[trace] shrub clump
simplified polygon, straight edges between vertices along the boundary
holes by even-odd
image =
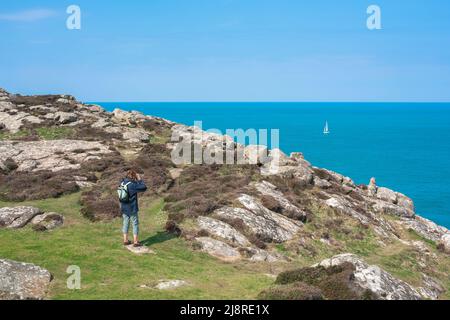
[[[292,284],[282,285],[267,289],[263,291],[258,295],[258,299],[265,300],[323,300],[324,298],[322,291],[318,288],[307,284],[302,282],[297,282]]]
[[[181,229],[175,221],[169,220],[166,223],[165,228],[166,232],[170,234],[174,235],[178,237],[182,234],[182,230]]]
[[[321,266],[305,268],[283,272],[277,278],[275,283],[282,288],[288,285],[292,285],[300,283],[304,283],[310,286],[320,289],[325,299],[338,300],[369,300],[377,298],[374,293],[366,290],[363,290],[354,285],[354,275],[355,267],[349,263],[345,263],[338,266],[333,266],[326,268]]]
[[[244,191],[255,175],[259,173],[257,166],[244,165],[240,166],[236,165],[232,166],[220,165],[192,165],[183,170],[180,176],[169,190],[165,198],[166,203],[165,209],[170,212],[181,212],[187,217],[194,217],[211,214],[217,208],[230,204],[236,198],[239,193]]]
[[[82,193],[80,201],[82,207],[81,211],[82,215],[92,221],[99,221],[106,220],[122,216],[121,215],[119,201],[111,194],[102,195],[101,191],[86,191]]]
[[[14,172],[7,175],[0,176],[0,197],[7,201],[14,201],[37,200],[51,198],[55,198],[78,191],[79,189],[78,185],[73,180],[73,172],[64,170],[65,171],[53,172],[49,171],[29,172]]]

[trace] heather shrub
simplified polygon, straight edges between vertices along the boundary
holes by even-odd
[[[76,192],[80,189],[73,180],[73,172],[69,170],[67,171],[52,172],[50,171],[28,172],[14,172],[1,177],[1,192],[0,197],[7,201],[16,201],[35,200],[51,198],[55,198],[70,193]]]
[[[275,283],[281,285],[287,285],[302,282],[320,289],[326,299],[337,300],[355,300],[376,299],[376,296],[371,292],[359,288],[354,285],[354,275],[355,267],[349,263],[345,263],[340,265],[326,268],[322,266],[305,268],[283,272],[278,276]]]
[[[267,289],[263,291],[258,295],[258,299],[263,300],[323,300],[324,298],[321,290],[318,288],[302,282],[297,282],[292,284],[277,286]]]
[[[112,195],[103,195],[98,191],[84,191],[81,196],[80,202],[82,206],[81,212],[83,215],[85,217],[92,221],[96,221],[107,220],[117,217],[121,217],[120,206],[118,200]]]
[[[179,236],[181,235],[182,231],[181,229],[175,221],[169,220],[168,220],[165,225],[165,230],[170,234],[172,234],[178,237]]]

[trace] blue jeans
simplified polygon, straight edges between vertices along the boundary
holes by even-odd
[[[123,216],[123,229],[122,227],[123,234],[128,234],[128,233],[130,222],[131,219],[133,230],[133,235],[138,235],[139,231],[139,222],[138,213],[137,213],[129,215],[125,214],[121,215]]]

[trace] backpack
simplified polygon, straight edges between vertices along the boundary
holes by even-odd
[[[132,183],[131,182],[127,182],[127,183],[122,182],[118,188],[117,190],[119,201],[123,203],[129,203],[130,201],[130,197],[128,189],[128,185]]]

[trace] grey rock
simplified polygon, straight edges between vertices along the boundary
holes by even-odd
[[[182,280],[160,280],[160,281],[155,287],[156,289],[161,290],[165,290],[176,289],[176,288],[184,286],[188,284],[186,281]]]
[[[199,227],[207,231],[211,234],[215,236],[223,239],[236,246],[249,246],[250,243],[245,236],[228,224],[218,220],[214,219],[208,217],[200,216],[197,220]]]
[[[300,218],[306,218],[307,213],[303,211],[299,208],[291,203],[277,188],[276,186],[266,181],[258,182],[251,184],[257,191],[263,195],[269,196],[276,200],[282,210],[282,213],[290,216],[294,216]]]
[[[327,268],[333,266],[341,265],[344,263],[351,263],[355,268],[353,282],[356,288],[363,292],[368,290],[375,294],[380,300],[420,300],[422,297],[417,290],[410,285],[403,281],[394,277],[389,273],[377,266],[373,265],[369,265],[360,258],[352,254],[342,254],[322,261],[317,265]]]
[[[6,112],[0,110],[0,123],[2,123],[5,125],[6,129],[14,133],[18,132],[20,129],[24,124],[26,122],[34,124],[38,124],[42,122],[42,120],[37,117],[24,112],[17,112],[14,114],[10,114]]]
[[[396,192],[395,192],[390,189],[383,187],[378,187],[377,190],[376,197],[379,199],[392,203],[397,203],[397,196]]]
[[[15,228],[21,228],[23,227],[36,216],[43,212],[39,209],[34,207],[24,206],[20,206],[16,207],[6,207],[0,208],[0,227]]]
[[[286,262],[288,261],[286,257],[281,255],[277,253],[272,253],[262,249],[250,247],[246,247],[241,250],[241,255],[243,252],[247,259],[253,262],[267,262],[271,263],[278,262]]]
[[[419,292],[425,299],[434,300],[438,299],[445,290],[442,285],[438,280],[431,277],[425,274],[422,274],[422,280],[423,286],[416,289],[419,291]]]
[[[146,246],[134,247],[132,243],[131,245],[129,245],[125,246],[126,249],[133,253],[138,255],[155,254],[155,253],[153,250]]]
[[[412,218],[415,216],[415,212],[405,207],[400,206],[392,203],[390,202],[380,200],[376,200],[373,204],[373,209],[377,212],[384,214],[393,215],[401,217]]]
[[[240,259],[241,256],[238,250],[223,242],[209,237],[199,237],[195,240],[200,244],[201,250],[221,260],[226,261],[232,262]]]
[[[270,151],[269,156],[270,161],[266,162],[261,168],[261,174],[268,176],[274,175],[278,175],[284,178],[295,178],[299,183],[304,184],[312,184],[314,177],[312,167],[310,163],[300,157],[289,158],[285,155],[279,150],[275,149]]]
[[[269,241],[279,242],[278,243],[287,241],[293,238],[300,229],[302,225],[301,223],[287,218],[280,214],[273,212],[266,208],[256,199],[250,196],[243,194],[237,200],[246,208],[221,207],[214,212],[217,216],[232,219],[239,219],[254,233]]]
[[[38,141],[13,143],[8,141],[0,141],[0,163],[4,162],[6,159],[11,158],[18,166],[17,171],[34,171],[43,170],[58,171],[66,169],[79,169],[82,162],[94,159],[99,159],[101,155],[107,154],[113,152],[106,146],[99,142],[92,141],[72,140],[53,140],[49,141]]]
[[[314,185],[319,188],[326,189],[331,187],[333,185],[330,182],[324,179],[320,179],[319,177],[315,176],[314,177]]]
[[[266,163],[268,160],[268,149],[266,146],[262,145],[249,145],[244,147],[243,154],[245,163],[252,164],[259,164]]]
[[[48,290],[48,287],[52,279],[50,272],[38,266],[31,264],[13,261],[12,260],[0,259],[0,300],[29,300],[33,299],[37,300],[41,300],[45,298]]]
[[[63,112],[56,112],[54,115],[54,119],[60,123],[62,124],[66,124],[74,122],[78,120],[78,118],[76,114],[75,113]]]
[[[442,244],[445,252],[449,253],[450,255],[450,233],[446,233],[441,237],[440,241]]]
[[[444,227],[440,226],[433,222],[427,219],[417,215],[413,218],[402,218],[399,223],[404,227],[408,229],[412,229],[420,235],[427,239],[435,242],[439,242],[446,233],[450,233],[450,231]]]
[[[31,224],[33,225],[33,229],[37,231],[47,231],[52,230],[63,225],[64,221],[64,217],[60,214],[52,212],[48,212],[48,213],[41,214],[36,216],[31,220]]]

